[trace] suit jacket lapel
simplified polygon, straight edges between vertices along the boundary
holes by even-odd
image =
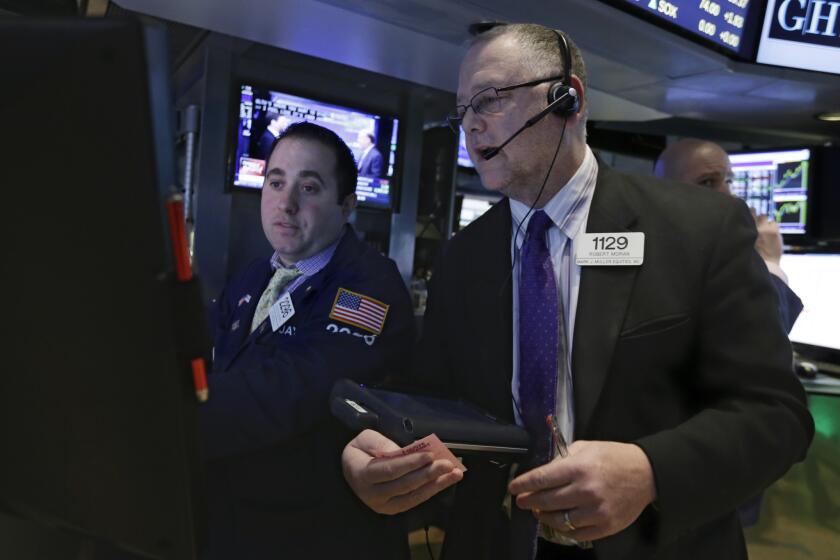
[[[625,315],[639,267],[589,266],[582,268],[573,343],[572,365],[574,392],[576,437],[584,437],[605,381]],[[613,173],[604,165],[600,163],[597,182],[590,210],[586,231],[592,233],[630,231],[636,220],[636,214],[626,201],[623,194],[620,176]]]
[[[487,223],[482,234],[481,242],[476,245],[469,264],[470,270],[464,271],[466,277],[475,277],[476,271],[484,281],[477,283],[472,301],[484,310],[476,315],[487,319],[478,332],[482,338],[478,343],[487,349],[486,356],[487,362],[482,365],[486,374],[480,381],[480,390],[484,397],[480,399],[497,414],[509,420],[513,419],[511,400],[512,354],[512,323],[511,232],[511,217],[509,204],[506,198],[492,209],[491,222]]]

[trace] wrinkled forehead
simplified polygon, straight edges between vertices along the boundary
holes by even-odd
[[[522,48],[512,36],[504,35],[488,41],[483,41],[471,47],[467,52],[460,67],[457,100],[457,104],[466,104],[474,94],[488,87],[503,87],[524,80],[527,72],[523,56]]]

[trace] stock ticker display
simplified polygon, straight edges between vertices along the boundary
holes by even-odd
[[[758,0],[618,0],[618,2],[606,0],[610,3],[621,6],[633,6],[633,10],[668,24],[676,26],[703,40],[711,42],[743,58],[751,58],[754,47],[752,39],[757,31],[756,13],[753,8],[760,8]]]
[[[730,161],[734,175],[731,190],[732,194],[742,199],[760,215],[768,215],[778,223],[783,234],[806,234],[806,222],[808,206],[808,186],[810,155],[810,149],[773,152],[734,154],[730,155]]]

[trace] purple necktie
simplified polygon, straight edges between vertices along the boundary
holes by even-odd
[[[546,231],[554,224],[542,210],[533,213],[523,245],[519,289],[519,403],[522,420],[532,439],[532,449],[529,457],[530,467],[538,466],[549,461],[551,457],[551,434],[546,422],[546,416],[555,412],[558,368],[558,296],[553,267],[546,239]]]
[[[532,440],[531,450],[520,469],[520,473],[548,462],[551,457],[551,434],[546,422],[546,416],[555,412],[558,369],[558,328],[561,317],[558,311],[558,293],[546,237],[547,230],[554,224],[543,210],[534,213],[529,223],[521,252],[522,256],[519,281],[519,392],[517,400],[520,416]],[[511,513],[510,540],[510,559],[515,560],[531,560],[535,557],[537,542],[537,523],[530,511],[524,511],[513,505]]]

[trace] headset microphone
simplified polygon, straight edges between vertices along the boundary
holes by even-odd
[[[496,156],[505,146],[526,129],[532,126],[544,118],[548,114],[557,110],[558,106],[568,98],[572,98],[576,105],[577,91],[573,88],[567,88],[569,89],[537,114],[530,118],[514,133],[500,145],[487,151],[483,156],[484,160],[489,160]],[[567,101],[564,105],[568,105]]]

